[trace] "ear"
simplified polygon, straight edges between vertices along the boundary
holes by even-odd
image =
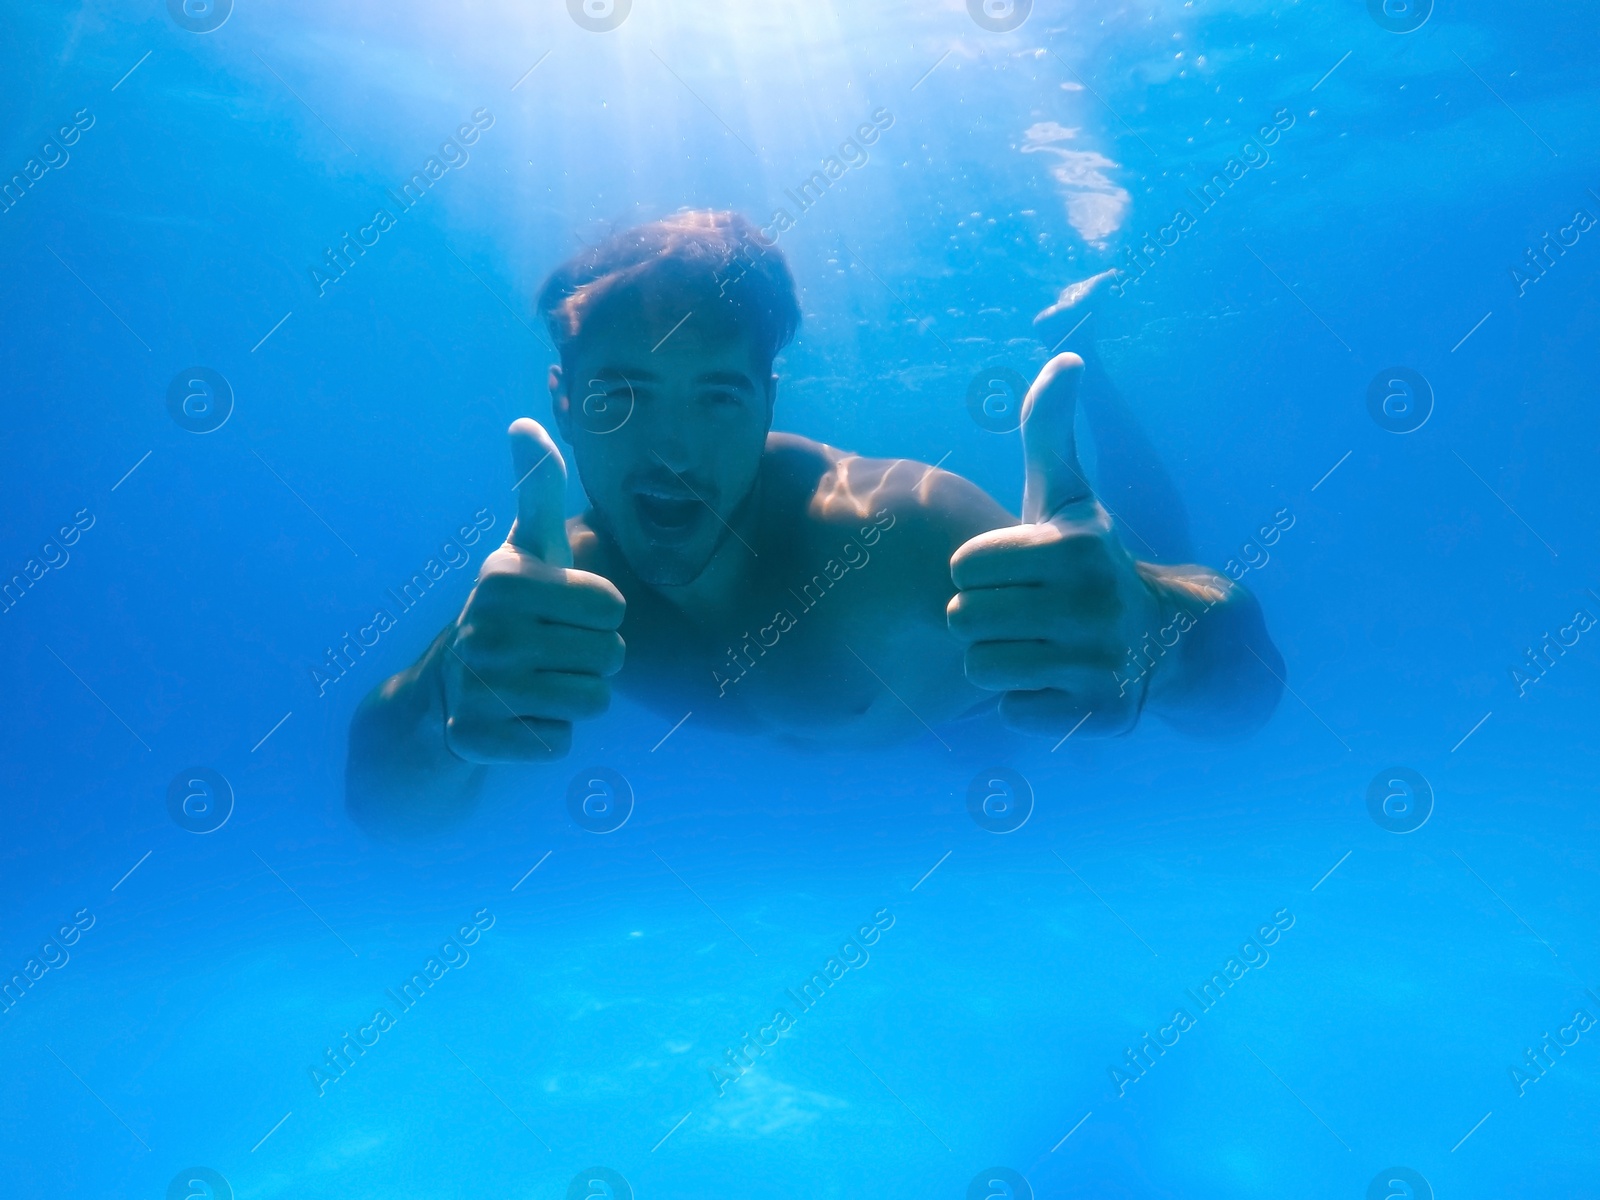
[[[765,389],[766,393],[767,415],[766,423],[769,431],[771,427],[779,381],[779,375],[773,374],[767,379]]]
[[[563,439],[571,446],[572,442],[570,427],[570,401],[566,384],[561,366],[553,363],[549,369],[547,384],[551,398],[553,419]]]

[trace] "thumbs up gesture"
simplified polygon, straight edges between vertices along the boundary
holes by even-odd
[[[1141,685],[1128,689],[1115,677],[1132,647],[1159,624],[1160,603],[1116,537],[1107,512],[1096,499],[1078,465],[1073,431],[1077,390],[1084,363],[1076,354],[1062,353],[1046,364],[1025,396],[1021,430],[1026,467],[1022,525],[988,531],[966,542],[951,558],[951,573],[957,592],[946,609],[950,629],[965,646],[965,675],[978,687],[1002,693],[1001,716],[1014,728],[1060,738],[1082,723],[1086,732],[1122,733],[1137,721],[1144,697]]]
[[[505,544],[488,556],[450,638],[443,664],[445,743],[457,757],[477,764],[562,758],[570,748],[573,722],[599,715],[610,705],[610,677],[622,667],[625,646],[618,632],[626,602],[613,583],[598,575],[573,569],[564,516],[566,469],[559,450],[538,422],[521,417],[508,430],[518,502],[517,516]]]

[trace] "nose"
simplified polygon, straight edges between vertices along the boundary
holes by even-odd
[[[641,405],[635,420],[641,418],[639,433],[645,438],[653,460],[677,474],[687,474],[695,464],[693,450],[684,421],[685,415],[681,409],[666,405]]]
[[[683,475],[689,472],[693,462],[682,439],[653,440],[652,445],[653,458],[677,475]]]

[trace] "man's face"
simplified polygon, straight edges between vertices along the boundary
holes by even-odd
[[[746,338],[697,332],[693,314],[676,329],[622,314],[587,326],[569,358],[569,377],[552,370],[552,395],[557,423],[572,447],[578,472],[594,510],[638,577],[654,586],[681,585],[695,580],[726,541],[755,482],[771,419],[774,380]]]

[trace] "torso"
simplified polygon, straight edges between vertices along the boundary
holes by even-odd
[[[876,742],[905,736],[960,715],[988,698],[965,680],[960,647],[946,627],[945,607],[953,593],[948,559],[961,544],[982,531],[1014,523],[1014,518],[978,488],[957,476],[907,460],[863,459],[793,435],[772,434],[764,456],[755,537],[746,539],[758,561],[747,583],[712,611],[683,611],[633,575],[614,550],[580,516],[568,524],[577,567],[607,576],[621,590],[629,605],[621,631],[628,651],[618,690],[674,721],[690,710],[709,724],[812,741]]]

